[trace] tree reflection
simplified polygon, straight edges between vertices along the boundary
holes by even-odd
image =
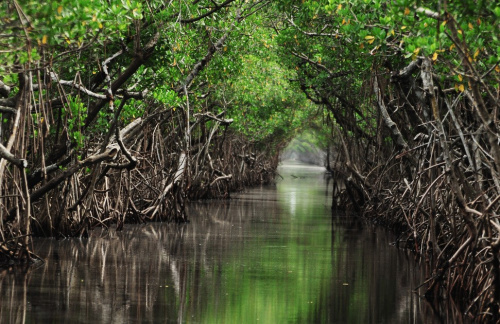
[[[189,206],[190,224],[151,223],[143,225],[125,226],[122,232],[95,230],[89,238],[61,240],[41,239],[37,242],[41,257],[48,260],[36,270],[0,272],[0,314],[2,323],[48,322],[171,323],[175,322],[232,323],[245,322],[280,323],[363,322],[406,323],[432,322],[432,311],[412,291],[422,279],[416,265],[390,243],[394,238],[352,215],[331,214],[331,197],[322,194],[326,189],[320,173],[319,178],[292,180],[284,174],[284,180],[276,188],[268,187],[257,188],[228,200],[192,202]],[[290,198],[293,194],[295,198],[293,207]]]

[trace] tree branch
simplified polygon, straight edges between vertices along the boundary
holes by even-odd
[[[69,86],[74,88],[92,97],[100,99],[106,99],[105,95],[95,93],[87,89],[82,85],[73,81],[68,81],[59,79],[59,77],[54,72],[50,72],[50,76],[53,81],[62,85]]]
[[[225,7],[231,3],[235,1],[236,0],[226,0],[221,4],[219,5],[215,3],[215,7],[211,10],[197,17],[192,18],[188,19],[181,19],[180,22],[185,24],[195,22],[200,20],[204,18],[209,16],[219,10]]]
[[[211,60],[216,51],[217,51],[221,48],[225,41],[228,37],[232,28],[224,34],[216,43],[209,47],[207,54],[198,62],[196,63],[191,71],[180,86],[177,87],[176,92],[180,95],[184,91],[184,87],[189,88],[194,79],[205,67]],[[233,23],[232,27],[235,25]]]
[[[402,150],[407,151],[409,147],[408,145],[396,124],[392,119],[389,114],[386,107],[379,87],[378,80],[377,76],[375,74],[373,84],[374,92],[377,99],[377,102],[386,125],[390,130],[395,138],[397,146]]]
[[[0,143],[0,158],[6,159],[6,160],[15,165],[21,168],[27,168],[28,164],[27,160],[23,159],[17,159],[13,154],[9,152],[5,146]]]

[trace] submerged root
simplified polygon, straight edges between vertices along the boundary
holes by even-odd
[[[20,243],[7,242],[0,244],[0,268],[6,268],[15,266],[30,265],[40,262],[44,262],[41,258]]]

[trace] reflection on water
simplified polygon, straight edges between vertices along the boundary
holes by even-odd
[[[281,168],[283,179],[276,186],[257,188],[235,196],[229,201],[209,201],[192,203],[189,207],[190,224],[153,224],[126,226],[123,232],[96,230],[89,239],[56,241],[49,239],[36,239],[37,253],[48,261],[40,267],[26,272],[0,272],[0,323],[88,323],[95,322],[118,323],[420,323],[433,321],[429,309],[413,292],[421,277],[405,254],[390,245],[391,235],[367,225],[355,217],[330,213],[331,198],[325,194],[326,188],[321,168],[297,166]]]

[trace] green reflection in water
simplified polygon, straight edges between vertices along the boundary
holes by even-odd
[[[199,318],[203,323],[293,323],[301,319],[307,319],[314,313],[320,298],[321,287],[329,287],[334,254],[331,253],[332,239],[329,214],[331,212],[324,197],[324,188],[318,187],[318,173],[314,179],[297,178],[294,182],[287,174],[284,181],[278,184],[276,197],[280,208],[266,211],[265,204],[274,198],[274,192],[264,190],[261,194],[257,192],[253,198],[263,207],[263,214],[252,222],[247,234],[252,237],[247,244],[246,249],[226,260],[221,269],[224,279],[218,288],[221,293],[212,303]]]
[[[127,226],[123,232],[96,230],[90,238],[82,240],[36,240],[37,251],[48,261],[39,268],[22,273],[0,271],[0,323],[237,323],[430,323],[432,319],[419,317],[424,309],[411,291],[422,279],[404,255],[388,244],[392,238],[386,233],[365,225],[354,217],[332,216],[324,179],[318,169],[311,171],[290,168],[281,172],[285,179],[274,188],[266,187],[253,189],[229,201],[198,202],[189,205],[191,224],[167,224],[155,223]]]
[[[243,208],[245,217],[251,217],[251,223],[244,226],[240,233],[245,239],[236,246],[227,250],[219,267],[214,272],[220,273],[220,279],[207,284],[206,291],[216,292],[203,309],[195,309],[185,315],[194,321],[208,323],[419,323],[423,320],[417,316],[420,305],[412,292],[415,273],[402,253],[390,246],[390,234],[364,225],[360,219],[355,217],[332,215],[330,200],[322,174],[316,169],[287,168],[281,171],[284,177],[275,190],[270,189],[252,190],[231,203],[230,210],[234,211]]]

